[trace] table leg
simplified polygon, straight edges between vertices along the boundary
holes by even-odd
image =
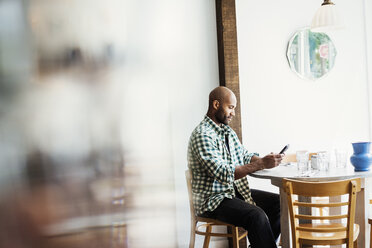
[[[341,213],[341,207],[333,207],[329,208],[329,215],[340,215]],[[329,197],[329,202],[340,202],[341,200],[341,196],[336,196],[332,197]],[[334,223],[341,223],[341,219],[336,219],[338,220],[332,220],[329,222]],[[340,245],[338,245],[333,247],[337,248],[341,248],[342,246]]]
[[[310,215],[312,215],[312,209],[307,207],[299,207],[299,214]],[[299,201],[302,202],[306,202],[311,203],[312,200],[311,197],[299,196]],[[300,219],[299,222],[301,224],[309,224],[313,222],[310,220]],[[312,247],[311,245],[302,245],[303,248]]]
[[[369,247],[369,239],[366,239],[368,236],[367,220],[369,207],[368,204],[369,204],[368,197],[369,197],[368,192],[368,188],[364,186],[366,186],[366,180],[362,177],[361,184],[361,191],[357,194],[356,205],[356,210],[355,221],[358,225],[359,223],[360,231],[358,238],[358,247]]]
[[[310,215],[311,217],[312,213],[311,211],[312,209],[308,207],[307,207],[299,207],[299,214]],[[300,202],[304,202],[311,203],[311,197],[309,197],[299,196],[299,200]],[[310,220],[300,219],[299,222],[301,224],[308,224],[313,222]]]
[[[288,206],[286,193],[281,187],[280,190],[280,204],[281,214],[280,218],[281,226],[281,239],[282,247],[285,248],[289,248],[291,247],[291,243],[290,236],[291,238],[290,231],[290,225],[288,211]]]

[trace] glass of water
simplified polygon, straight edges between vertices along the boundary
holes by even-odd
[[[345,151],[341,150],[337,150],[335,151],[336,159],[336,167],[339,168],[345,168],[347,163],[347,156]]]
[[[297,151],[296,154],[297,165],[299,176],[304,176],[308,173],[309,159],[309,152],[307,151]]]
[[[319,169],[322,171],[327,171],[329,170],[330,158],[330,154],[328,152],[324,151],[317,153],[318,157],[318,161],[317,159]]]

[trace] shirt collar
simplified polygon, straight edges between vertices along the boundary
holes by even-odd
[[[216,124],[213,120],[206,115],[205,116],[204,121],[214,129],[216,133],[221,134],[230,134],[231,132],[231,127],[222,123],[221,124],[220,126]]]

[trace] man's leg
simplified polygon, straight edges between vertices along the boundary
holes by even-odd
[[[251,194],[253,199],[260,208],[264,210],[270,221],[271,229],[276,240],[279,237],[280,233],[280,198],[278,194],[276,194],[264,191],[253,189],[251,189]]]
[[[225,198],[216,209],[212,212],[208,213],[208,217],[213,218],[238,226],[242,227],[248,231],[248,238],[252,248],[276,248],[275,238],[272,232],[269,220],[265,213],[261,208],[234,197],[233,199]]]

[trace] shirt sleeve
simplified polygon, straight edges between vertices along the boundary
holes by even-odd
[[[252,157],[255,156],[259,156],[259,154],[254,152],[253,153],[247,152],[249,151],[242,146],[244,145],[240,145],[241,147],[241,149],[242,151],[244,164],[249,164],[251,160]]]
[[[213,177],[222,184],[228,184],[233,182],[234,180],[235,167],[226,163],[222,158],[222,155],[217,145],[216,141],[213,140],[213,138],[205,134],[197,133],[194,138],[195,138],[192,147],[197,158],[202,165],[206,168],[209,175]]]

